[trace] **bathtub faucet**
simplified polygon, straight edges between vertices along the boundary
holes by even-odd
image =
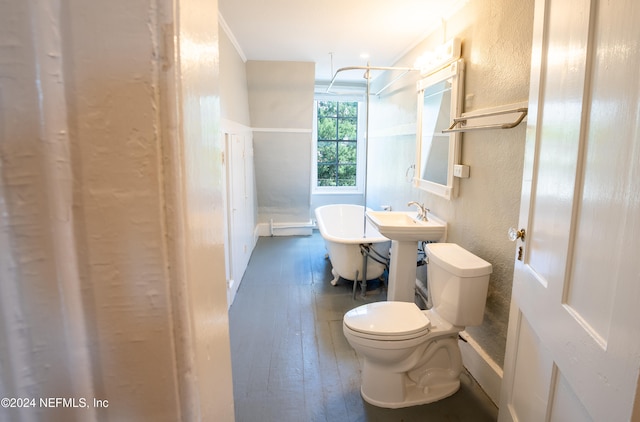
[[[419,220],[424,221],[428,221],[428,219],[427,215],[430,210],[427,208],[425,208],[424,204],[421,204],[415,201],[412,201],[407,204],[408,206],[415,205],[418,209],[418,216]]]

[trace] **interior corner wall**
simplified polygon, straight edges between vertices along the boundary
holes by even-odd
[[[258,223],[303,223],[308,222],[310,213],[310,198],[312,135],[315,64],[311,62],[291,62],[247,61],[247,80],[251,123],[254,133],[254,156],[258,211]]]

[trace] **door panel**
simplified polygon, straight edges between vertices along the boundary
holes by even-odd
[[[510,412],[515,415],[527,414],[534,420],[544,420],[547,398],[547,388],[551,375],[553,363],[548,352],[541,343],[539,338],[533,331],[526,319],[519,318],[518,325],[519,333],[517,347],[518,354],[515,363],[513,393]]]
[[[632,0],[611,3],[583,0],[537,0],[535,14],[530,105],[519,227],[526,229],[526,237],[517,245],[524,248],[524,259],[516,261],[500,415],[500,420],[538,421],[543,420],[629,420],[636,398],[640,365],[640,255],[640,144],[638,130],[640,126],[640,94],[637,71],[640,66],[640,33],[635,22],[640,21],[640,7]]]
[[[554,0],[549,12],[547,30],[547,58],[541,76],[543,82],[541,96],[544,106],[540,113],[539,136],[545,142],[539,142],[537,177],[532,194],[534,199],[530,215],[529,231],[533,236],[528,248],[527,260],[531,268],[538,276],[538,280],[544,287],[551,283],[562,283],[569,239],[567,235],[570,229],[580,132],[582,111],[581,106],[584,93],[585,55],[588,30],[588,0]],[[566,10],[575,10],[580,12],[568,14]]]
[[[555,368],[553,394],[551,405],[550,404],[551,412],[549,419],[552,422],[567,422],[571,421],[588,422],[593,420],[578,398],[575,394],[567,380],[563,377],[562,373]]]

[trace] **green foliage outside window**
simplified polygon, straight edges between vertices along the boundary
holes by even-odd
[[[317,138],[317,181],[318,186],[356,186],[357,140],[357,122],[358,102],[317,101],[317,108],[318,129]]]

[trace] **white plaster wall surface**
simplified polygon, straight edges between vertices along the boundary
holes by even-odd
[[[492,263],[494,271],[491,278],[484,323],[478,327],[471,327],[467,330],[493,360],[501,366],[503,362],[513,270],[514,246],[507,239],[506,230],[517,223],[521,184],[525,134],[525,129],[523,125],[512,130],[465,133],[462,142],[462,163],[471,166],[471,177],[460,181],[459,197],[450,201],[414,188],[408,192],[404,190],[382,189],[389,202],[405,205],[408,200],[418,200],[425,203],[432,212],[448,222],[448,241],[458,244]],[[466,64],[465,91],[470,97],[463,110],[468,111],[525,101],[528,97],[533,11],[533,1],[494,0],[485,1],[472,0],[423,42],[399,61],[397,65],[411,65],[418,55],[453,37],[460,37],[463,41],[463,55]],[[382,104],[373,103],[376,108],[372,113],[383,113],[393,115],[396,121],[405,122],[415,117],[415,86],[405,87],[400,86],[381,98]],[[402,148],[394,156],[391,144],[380,145],[374,141],[371,166],[382,168],[384,163],[391,178],[405,173],[406,158]],[[376,206],[379,201],[375,180],[382,176],[370,174],[370,198],[375,198],[376,203],[368,202],[368,206]],[[381,130],[378,126],[372,128],[372,139],[379,139],[373,130]]]
[[[11,351],[5,356],[6,367],[19,367],[23,370],[3,379],[3,392],[20,397],[83,397],[109,400],[113,405],[100,411],[108,418],[130,419],[143,416],[176,419],[177,411],[173,349],[160,218],[157,135],[154,121],[152,39],[148,25],[150,16],[148,4],[127,2],[125,14],[111,3],[89,8],[77,3],[45,7],[34,2],[16,2],[13,6],[2,4],[15,29],[10,41],[13,65],[2,69],[23,90],[4,93],[2,108],[10,117],[2,144],[5,237],[2,251],[11,255],[2,269],[3,287],[9,290],[3,301],[4,342]],[[83,410],[63,408],[33,412],[32,416],[52,420],[69,420]],[[54,229],[65,221],[74,239],[65,243],[78,249],[56,250],[65,234]],[[89,346],[90,368],[77,364],[76,358],[84,355],[79,339]],[[82,296],[81,308],[74,314],[68,312],[72,293]],[[86,332],[72,336],[69,330],[80,323],[76,318],[86,318]],[[116,25],[121,32],[108,43],[109,25]],[[93,388],[77,386],[74,379],[90,379]],[[76,274],[63,271],[77,260]],[[75,276],[80,284],[69,287],[69,277]],[[29,417],[10,409],[11,417]],[[21,183],[12,181],[20,173]],[[58,44],[47,38],[53,34]]]
[[[120,1],[97,4],[76,1],[69,4],[66,17],[69,88],[68,98],[72,114],[70,120],[72,137],[76,186],[77,236],[86,281],[84,289],[93,340],[94,364],[98,366],[99,379],[96,383],[96,396],[110,400],[108,418],[134,418],[149,415],[166,418],[165,414],[178,417],[172,331],[163,236],[162,196],[158,105],[157,63],[153,59],[158,28],[154,26],[155,12],[143,1]]]
[[[61,395],[94,394],[86,382],[87,354],[83,328],[72,321],[78,311],[79,295],[73,284],[78,280],[74,255],[58,249],[70,243],[71,186],[65,114],[44,113],[44,91],[54,97],[54,101],[64,101],[63,91],[53,83],[62,80],[60,38],[53,37],[45,42],[44,35],[51,37],[57,28],[35,28],[35,23],[44,20],[56,25],[59,18],[48,6],[35,11],[31,2],[2,2],[0,9],[0,397],[39,397],[55,391]],[[37,411],[3,407],[0,411],[0,420],[16,420],[23,417],[37,417]],[[73,410],[56,408],[51,414],[52,419],[62,420],[72,416]],[[76,350],[79,361],[75,362],[65,352],[67,344],[85,344]],[[60,197],[52,198],[48,186],[59,188]],[[45,139],[50,131],[57,136]],[[68,309],[60,307],[66,300]],[[83,412],[84,416],[91,417],[91,412]],[[57,178],[65,179],[57,185]]]
[[[181,175],[182,186],[178,189],[184,197],[178,203],[183,205],[185,247],[178,259],[184,260],[188,309],[184,310],[190,319],[191,341],[183,348],[177,348],[193,358],[180,360],[183,364],[192,362],[194,367],[184,366],[180,374],[183,386],[186,381],[193,389],[189,399],[194,401],[193,411],[183,417],[187,420],[211,420],[232,421],[234,417],[233,394],[228,325],[224,252],[224,167],[222,161],[223,141],[220,130],[219,39],[217,28],[217,0],[182,0],[180,4],[179,16],[180,92],[178,108],[182,117],[182,153],[184,158]]]
[[[247,83],[246,68],[245,63],[236,51],[235,48],[224,31],[220,30],[220,88],[221,110],[221,118],[249,127],[251,123],[249,111]]]
[[[393,210],[406,209],[409,200],[416,200],[418,196],[412,185],[413,170],[409,168],[415,164],[416,144],[416,102],[415,83],[418,77],[413,74],[407,74],[403,79],[394,84],[390,90],[378,98],[371,96],[370,118],[367,189],[367,205],[374,209],[379,209],[383,205],[390,205]]]
[[[217,2],[190,0],[180,1],[180,53],[183,103],[170,106],[185,119],[175,121],[161,112],[161,101],[170,101],[175,74],[163,76],[162,42],[160,18],[172,21],[172,5],[168,2],[128,1],[120,0],[103,3],[77,1],[41,3],[37,1],[0,3],[0,255],[0,390],[3,396],[83,398],[109,400],[108,409],[0,409],[0,420],[162,420],[201,419],[233,420],[233,408],[222,237],[222,198],[217,61]],[[174,140],[183,142],[184,174],[163,168],[163,143],[173,136],[174,123],[184,131]],[[176,236],[171,245],[186,245],[189,255],[167,247],[167,233]],[[181,302],[169,293],[188,295],[189,307],[173,307]],[[177,265],[185,269],[186,279],[173,279]],[[184,194],[164,195],[167,185]]]
[[[258,223],[267,223],[272,219],[276,222],[297,223],[309,221],[310,200],[311,138],[311,133],[272,133],[254,132],[254,153],[258,210]]]
[[[283,62],[253,61],[249,60],[247,64],[247,77],[251,123],[254,128],[303,129],[312,129],[315,64],[311,62]]]
[[[254,130],[254,155],[258,210],[258,223],[267,223],[272,219],[276,222],[297,223],[309,221],[310,209],[310,178],[311,164],[313,108],[315,65],[309,62],[281,62],[247,61],[247,77],[251,123]]]

